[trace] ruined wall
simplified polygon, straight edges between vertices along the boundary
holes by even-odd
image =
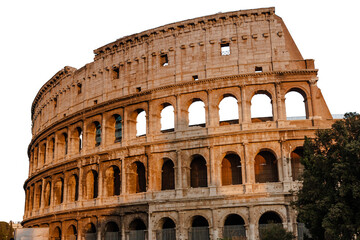
[[[317,85],[317,73],[313,60],[304,60],[281,19],[275,15],[273,8],[267,8],[218,14],[175,23],[122,38],[95,50],[95,60],[78,70],[68,66],[62,69],[41,88],[32,105],[33,137],[28,149],[30,165],[28,178],[25,183],[26,203],[23,224],[27,227],[49,227],[51,237],[78,236],[96,236],[100,239],[113,234],[130,237],[142,230],[149,240],[173,228],[178,239],[189,239],[198,227],[206,227],[211,240],[224,237],[229,226],[235,225],[243,228],[248,239],[257,239],[260,225],[265,224],[268,215],[276,219],[288,229],[296,231],[296,217],[289,205],[291,191],[300,185],[295,177],[301,173],[301,167],[298,161],[304,136],[313,136],[316,129],[329,127],[333,120]],[[290,92],[296,92],[302,96],[306,115],[302,120],[288,120],[285,95]],[[266,95],[271,103],[271,116],[252,117],[251,101],[255,95]],[[221,102],[228,97],[236,100],[236,106],[230,110],[238,113],[236,119],[222,120],[219,112]],[[190,124],[190,108],[194,102],[201,102],[205,108],[204,123]],[[161,125],[162,111],[172,105],[174,120],[173,127],[164,130]],[[146,115],[146,132],[137,135],[137,118],[143,111]]]

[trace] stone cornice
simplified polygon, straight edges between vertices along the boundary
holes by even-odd
[[[136,45],[141,44],[149,40],[156,38],[162,38],[163,36],[171,34],[172,35],[190,31],[199,27],[203,28],[207,26],[211,26],[219,22],[223,24],[227,22],[231,22],[238,21],[242,22],[261,21],[266,20],[266,17],[271,16],[275,14],[275,7],[269,8],[263,8],[247,10],[243,10],[216,14],[206,16],[182,21],[170,24],[165,25],[160,27],[148,30],[132,35],[126,36],[106,45],[94,50],[95,60],[96,60],[110,54],[114,54],[116,51],[120,51]]]

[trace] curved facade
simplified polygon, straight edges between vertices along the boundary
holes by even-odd
[[[204,239],[215,239],[242,235],[249,239],[258,239],[260,228],[270,222],[275,222],[296,233],[296,214],[290,206],[291,191],[299,187],[298,177],[302,168],[299,162],[304,136],[313,136],[316,129],[329,127],[333,121],[322,95],[316,84],[318,79],[313,60],[304,60],[280,17],[276,16],[272,8],[223,13],[174,23],[122,38],[95,50],[95,60],[80,69],[66,67],[54,75],[39,91],[32,105],[32,138],[28,151],[30,165],[29,176],[24,185],[26,200],[23,226],[28,227],[49,227],[51,239]],[[302,118],[288,118],[285,94],[298,93],[306,116]],[[270,113],[264,116],[254,116],[254,98],[259,96],[266,98]],[[196,104],[203,107],[193,110]]]

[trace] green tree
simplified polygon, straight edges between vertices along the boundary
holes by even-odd
[[[298,211],[299,222],[303,222],[310,231],[314,240],[344,240],[359,239],[360,227],[360,116],[355,113],[346,113],[344,119],[334,123],[331,129],[317,131],[315,139],[306,138],[304,145],[304,154],[301,161],[304,166],[303,179],[303,183],[302,187],[297,194],[297,198],[294,204]]]
[[[268,226],[267,227],[260,230],[260,232],[261,240],[291,240],[295,239],[294,235],[290,232],[286,231],[282,226],[281,224],[268,224]]]

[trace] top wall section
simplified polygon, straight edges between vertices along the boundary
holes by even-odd
[[[137,93],[165,86],[179,84],[190,81],[259,72],[287,71],[314,67],[304,60],[287,30],[281,18],[274,14],[274,8],[266,8],[217,14],[170,24],[119,39],[95,50],[94,62],[88,64],[78,70],[71,67],[66,67],[58,72],[41,88],[34,101],[32,107],[33,135],[68,116],[80,113],[85,109],[90,109],[95,105],[116,99],[130,97]]]

